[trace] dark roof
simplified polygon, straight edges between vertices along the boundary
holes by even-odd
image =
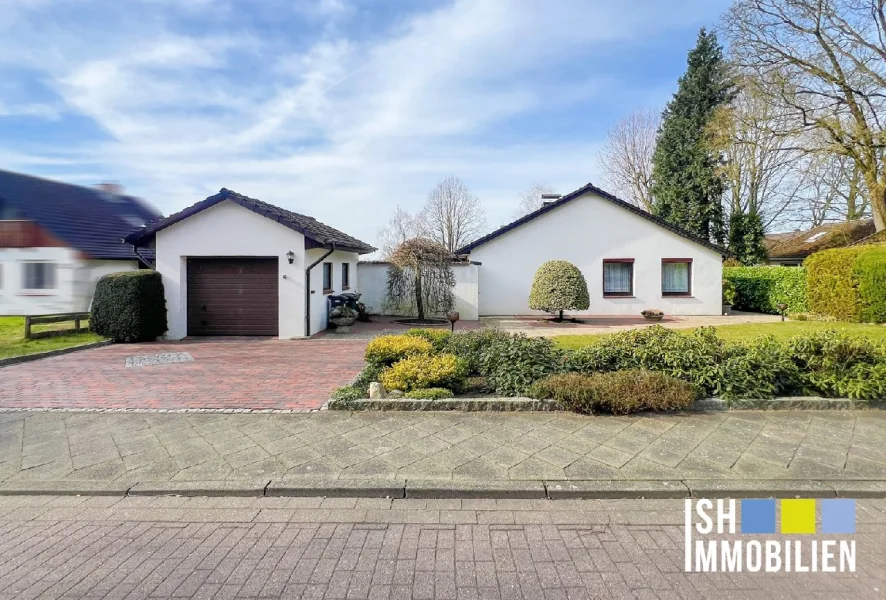
[[[804,258],[818,251],[829,249],[849,246],[874,234],[876,229],[873,220],[869,218],[846,222],[824,224],[806,231],[794,232],[789,236],[781,239],[775,238],[775,233],[771,239],[771,245],[767,244],[769,257],[773,260],[796,259]]]
[[[133,248],[121,242],[123,237],[141,225],[159,219],[162,215],[146,203],[131,196],[112,194],[96,188],[79,186],[18,173],[0,170],[0,204],[11,207],[16,214],[39,225],[68,246],[97,259],[136,259]],[[152,259],[151,252],[141,252],[146,259]]]
[[[593,193],[608,201],[689,240],[719,253],[724,256],[728,254],[726,250],[702,238],[673,225],[668,222],[645,211],[589,183],[584,186],[570,193],[563,196],[558,200],[544,205],[535,211],[516,220],[470,243],[457,251],[458,254],[466,253],[481,245],[514,229],[538,217],[588,193]]]
[[[303,234],[307,238],[321,245],[335,244],[338,249],[353,251],[362,254],[374,252],[376,248],[340,231],[322,223],[311,217],[289,211],[262,201],[245,196],[223,187],[219,193],[209,197],[181,211],[154,223],[127,236],[126,241],[139,245],[151,238],[159,231],[188,218],[223,201],[228,200],[287,227]]]

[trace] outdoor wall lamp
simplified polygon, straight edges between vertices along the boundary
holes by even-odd
[[[293,251],[288,251],[290,252],[287,252],[286,256],[290,265],[294,263],[295,255]]]

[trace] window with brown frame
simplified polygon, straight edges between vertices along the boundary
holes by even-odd
[[[661,290],[663,296],[682,296],[686,297],[691,296],[692,259],[688,258],[667,258],[662,260],[662,279]]]
[[[634,259],[603,259],[603,297],[633,297],[633,273]]]

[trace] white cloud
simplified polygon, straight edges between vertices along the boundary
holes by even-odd
[[[708,6],[700,0],[680,8],[651,0],[617,8],[604,1],[570,0],[547,3],[504,0],[460,0],[368,36],[348,38],[341,27],[293,32],[290,45],[244,25],[187,35],[170,24],[171,18],[148,19],[107,35],[95,30],[96,42],[61,33],[23,58],[59,96],[66,110],[91,118],[107,135],[107,141],[78,143],[54,158],[106,169],[105,179],[119,180],[169,214],[225,186],[310,215],[372,242],[396,204],[416,209],[439,177],[457,173],[475,190],[489,211],[489,225],[500,225],[512,212],[518,194],[533,180],[547,180],[565,192],[595,178],[597,141],[579,137],[520,140],[518,136],[499,137],[511,120],[562,110],[590,99],[617,81],[588,65],[571,74],[564,67],[589,51],[602,52],[677,25]],[[343,1],[324,0],[303,6],[331,22],[356,9]],[[197,2],[184,7],[191,14],[236,15],[236,3]],[[24,30],[42,37],[65,29],[59,24],[40,25],[35,6]],[[21,154],[9,164],[39,165]]]

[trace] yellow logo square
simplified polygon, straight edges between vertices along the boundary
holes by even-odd
[[[816,530],[815,513],[816,502],[815,499],[783,499],[781,502],[781,534],[814,534]]]

